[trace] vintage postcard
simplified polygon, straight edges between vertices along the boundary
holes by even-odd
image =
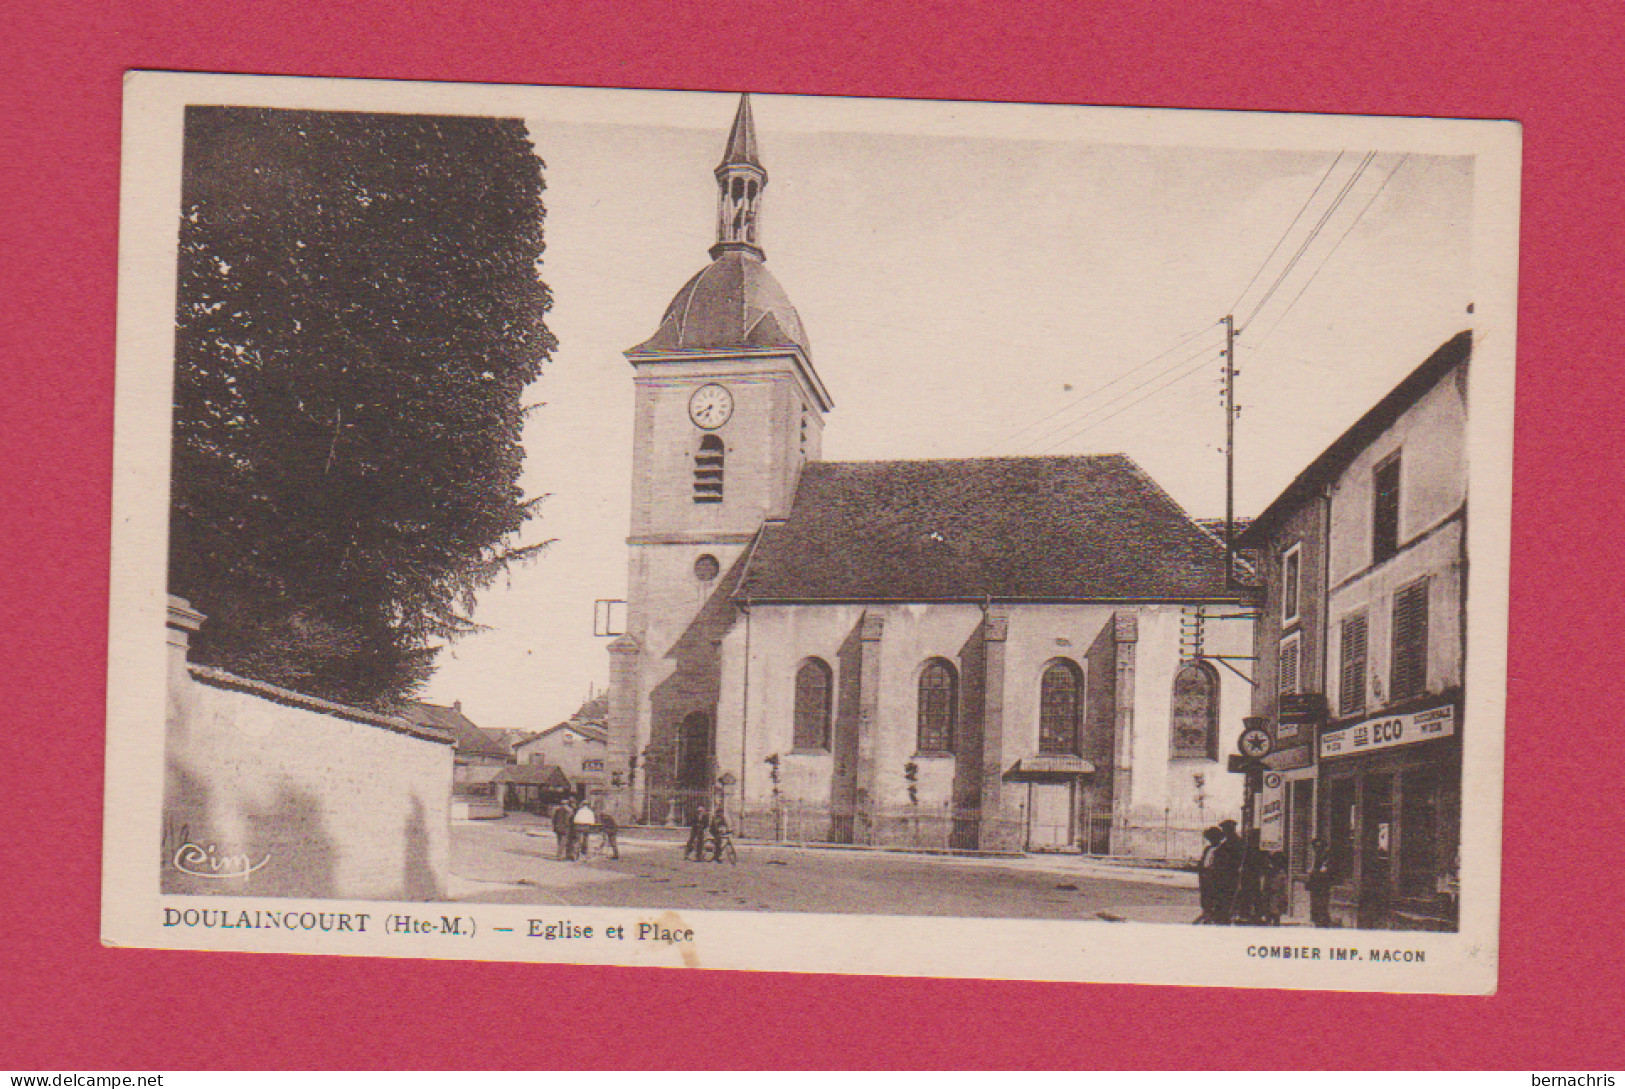
[[[103,936],[116,946],[788,971],[1484,994],[1496,988],[1520,139],[1511,123],[134,73],[126,82]]]

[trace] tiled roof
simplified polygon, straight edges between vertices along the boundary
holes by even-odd
[[[809,463],[803,471],[788,519],[764,525],[735,596],[753,601],[1129,600],[1142,601],[1235,599],[1226,585],[1223,549],[1127,456],[1126,455],[828,463]]]
[[[581,723],[603,722],[608,716],[608,694],[601,694],[593,697],[584,702],[572,716],[572,720]]]
[[[683,286],[668,307],[654,336],[632,350],[630,354],[795,347],[810,354],[810,343],[797,312],[785,292],[760,258],[747,252],[731,251],[722,253]]]
[[[569,730],[588,740],[607,744],[607,730],[605,726],[595,723],[570,720],[555,725],[532,736],[521,743],[526,745],[543,740],[561,731]]]
[[[421,702],[412,702],[399,711],[400,717],[448,731],[455,739],[457,755],[477,755],[508,758],[512,755],[509,747],[462,715],[460,710]]]

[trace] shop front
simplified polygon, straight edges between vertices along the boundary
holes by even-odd
[[[1329,841],[1332,863],[1332,914],[1339,925],[1370,929],[1414,929],[1453,931],[1457,928],[1461,794],[1461,710],[1458,698],[1415,705],[1346,724],[1335,724],[1319,735],[1319,764],[1320,826]]]
[[[1311,842],[1315,833],[1317,771],[1314,741],[1327,716],[1325,698],[1317,693],[1283,694],[1275,726],[1275,749],[1266,761],[1263,837],[1264,849],[1285,852],[1288,877],[1288,917],[1307,922],[1310,916],[1309,896],[1305,885],[1312,863]]]

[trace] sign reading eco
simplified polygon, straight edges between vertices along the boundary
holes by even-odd
[[[1320,736],[1320,758],[1344,756],[1450,736],[1455,732],[1455,708],[1447,705],[1414,713],[1378,717]]]

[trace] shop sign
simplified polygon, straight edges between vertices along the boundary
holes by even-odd
[[[1376,717],[1339,730],[1321,735],[1319,753],[1321,758],[1351,755],[1447,737],[1455,734],[1455,709],[1451,704],[1414,713]]]
[[[1281,850],[1284,845],[1284,794],[1281,776],[1269,773],[1264,780],[1264,790],[1261,794],[1259,812],[1260,846],[1267,850]]]

